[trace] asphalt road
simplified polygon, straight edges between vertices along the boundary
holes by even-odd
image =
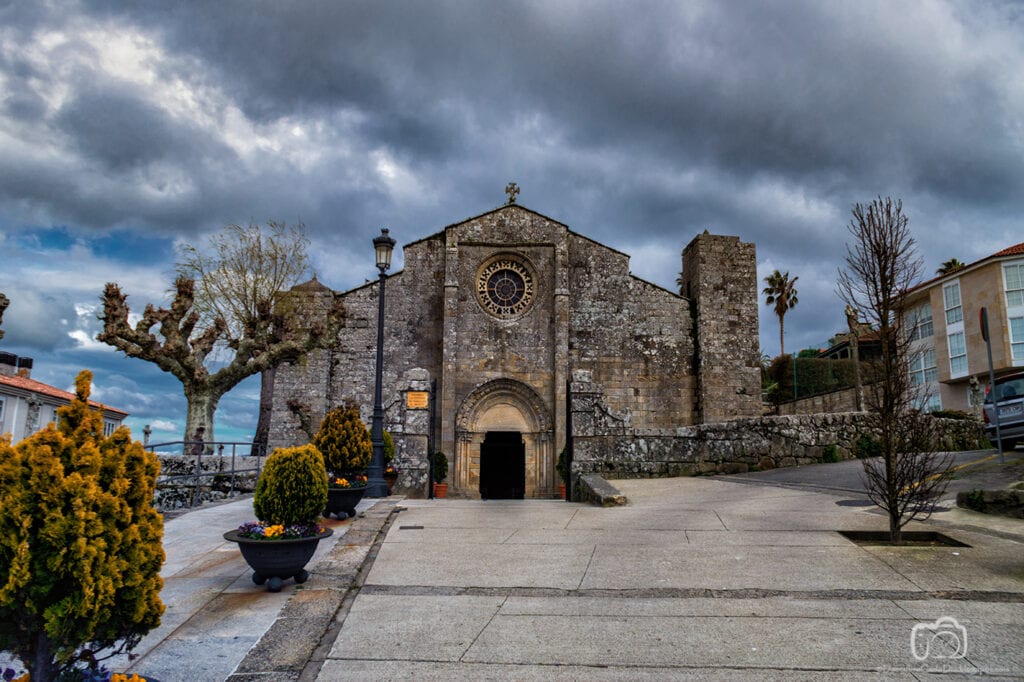
[[[852,505],[867,501],[862,460],[848,460],[841,462],[782,468],[757,472],[729,475],[724,478],[752,484],[815,490],[835,493]],[[951,466],[955,471],[942,499],[954,498],[957,492],[980,488],[1003,488],[1015,481],[1024,479],[1024,450],[1020,449],[1004,453],[1004,464],[1000,465],[998,455],[995,449],[951,453]]]

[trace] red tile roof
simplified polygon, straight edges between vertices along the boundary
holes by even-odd
[[[1024,243],[1019,243],[1021,244],[1014,245],[996,253],[991,257],[997,257],[1017,255],[1024,255]]]
[[[70,402],[75,398],[74,394],[26,377],[0,375],[0,384],[29,391]],[[128,412],[90,400],[90,406],[126,416],[128,416]]]

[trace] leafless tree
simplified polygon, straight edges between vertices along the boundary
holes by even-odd
[[[272,288],[251,287],[251,307],[244,307],[244,314],[232,312],[228,306],[237,304],[220,300],[215,307],[207,298],[202,305],[197,304],[196,281],[180,273],[175,282],[174,297],[168,309],[147,305],[140,320],[133,326],[129,323],[130,312],[126,296],[116,283],[107,283],[102,298],[104,309],[100,317],[105,327],[97,338],[131,356],[152,362],[181,381],[188,406],[184,440],[190,440],[199,432],[208,447],[214,442],[213,416],[220,398],[243,379],[330,343],[336,335],[345,313],[339,296],[324,297],[290,292],[271,292]],[[215,350],[222,347],[230,358],[216,357]]]
[[[847,247],[845,266],[838,274],[838,294],[843,301],[860,312],[878,333],[881,346],[881,357],[868,363],[865,402],[869,426],[879,440],[880,456],[864,461],[868,493],[872,501],[888,513],[891,543],[902,544],[902,527],[913,520],[928,518],[948,482],[950,456],[936,452],[936,443],[929,425],[931,417],[919,410],[922,403],[919,388],[911,384],[909,363],[912,332],[917,320],[908,320],[904,295],[920,280],[922,267],[901,201],[880,197],[867,205],[855,204],[848,229],[853,240]]]
[[[2,293],[0,293],[0,324],[2,324],[3,316],[4,311],[8,306],[10,302],[8,298]],[[0,339],[2,339],[4,335],[4,331],[0,330]]]
[[[227,226],[222,232],[210,238],[204,250],[188,243],[179,247],[178,273],[195,281],[195,307],[202,317],[201,325],[208,326],[218,319],[224,320],[232,337],[239,338],[258,326],[262,307],[279,299],[282,293],[309,277],[308,241],[303,225],[288,226],[284,223],[269,221],[265,230],[256,224]],[[261,392],[254,444],[266,445],[269,433],[275,367],[271,366],[261,371]]]

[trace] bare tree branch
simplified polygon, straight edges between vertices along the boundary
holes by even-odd
[[[107,283],[103,295],[102,331],[97,338],[132,357],[149,360],[181,381],[188,404],[185,440],[194,440],[197,433],[203,433],[205,442],[213,442],[213,415],[221,397],[245,378],[272,368],[286,359],[298,358],[315,348],[323,347],[333,342],[345,314],[341,299],[325,288],[323,292],[289,292],[268,288],[270,283],[281,283],[286,274],[302,271],[273,259],[286,258],[293,252],[273,242],[269,246],[249,230],[238,228],[227,231],[244,239],[239,248],[255,248],[255,254],[235,257],[226,266],[206,271],[204,282],[198,290],[196,281],[182,273],[175,280],[173,300],[167,309],[147,305],[139,322],[133,328],[129,323],[130,312],[126,296],[116,283]],[[232,351],[231,359],[211,373],[212,354],[221,344]],[[231,301],[215,299],[233,292],[229,283],[216,281],[215,273],[236,275],[238,299]],[[196,250],[196,264],[210,265]],[[274,257],[271,261],[262,261],[269,247]],[[248,268],[265,267],[266,273],[251,272]],[[300,260],[305,261],[304,245]],[[239,315],[229,319],[224,314]]]

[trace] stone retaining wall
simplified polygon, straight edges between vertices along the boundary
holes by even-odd
[[[778,415],[834,413],[856,411],[856,388],[848,388],[814,395],[783,403],[778,406]]]
[[[154,500],[156,509],[161,512],[190,507],[194,500],[196,505],[211,501],[224,499],[234,494],[250,493],[254,491],[258,473],[265,458],[237,456],[234,461],[235,475],[232,480],[232,458],[205,454],[201,459],[199,470],[202,475],[197,491],[194,476],[196,472],[196,457],[188,455],[170,455],[157,453],[161,467]],[[170,478],[183,476],[187,478]]]
[[[834,445],[839,459],[853,459],[853,444],[861,434],[868,431],[865,413],[841,413],[751,418],[665,430],[641,430],[618,429],[616,433],[577,433],[574,438],[573,473],[596,473],[615,478],[698,475],[704,473],[731,473],[823,462],[826,446]],[[973,449],[986,445],[981,423],[969,420],[935,419],[939,449],[950,450]]]

